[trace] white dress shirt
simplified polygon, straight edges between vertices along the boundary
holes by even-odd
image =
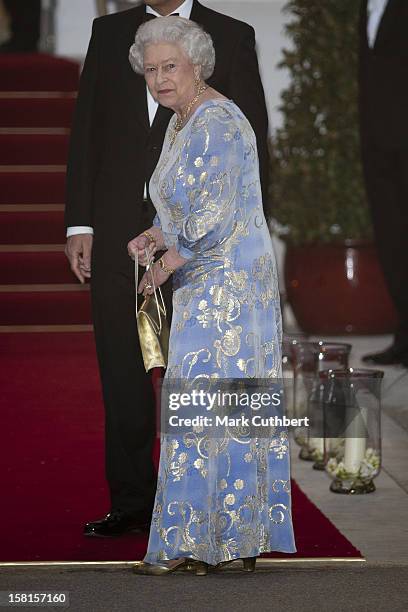
[[[146,85],[148,110],[149,120],[149,124],[152,125],[158,106],[158,103],[154,100]],[[174,12],[179,14],[179,16],[184,18],[189,19],[192,10],[193,0],[185,0]],[[93,228],[89,226],[72,226],[67,228],[66,237],[67,237],[79,234],[93,234]],[[148,5],[146,5],[146,13],[154,14],[157,18],[162,16]],[[144,190],[144,198],[147,194],[146,184]]]
[[[374,46],[376,38],[382,17],[386,7],[388,0],[368,0],[368,5],[367,9],[368,13],[367,26],[367,31],[368,43],[371,48]]]

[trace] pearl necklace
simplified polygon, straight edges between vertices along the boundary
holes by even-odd
[[[181,116],[177,118],[173,130],[170,140],[170,148],[174,143],[175,139],[178,133],[182,128],[184,123],[190,112],[193,106],[198,100],[201,95],[208,89],[208,85],[203,84],[198,86],[197,92],[195,96],[187,105],[181,113]]]

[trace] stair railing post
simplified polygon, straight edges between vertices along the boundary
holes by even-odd
[[[40,50],[45,53],[55,54],[56,41],[55,30],[55,20],[57,0],[43,0],[42,4],[41,23]]]
[[[96,4],[97,12],[99,16],[104,15],[106,15],[108,12],[107,0],[96,0]]]

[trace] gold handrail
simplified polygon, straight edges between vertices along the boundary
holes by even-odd
[[[10,17],[4,5],[3,0],[0,0],[0,43],[6,42],[10,37]]]

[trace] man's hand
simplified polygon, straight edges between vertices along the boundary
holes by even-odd
[[[93,234],[79,234],[68,237],[65,249],[65,253],[70,263],[71,269],[82,284],[85,283],[86,279],[91,277],[91,254],[93,238]]]

